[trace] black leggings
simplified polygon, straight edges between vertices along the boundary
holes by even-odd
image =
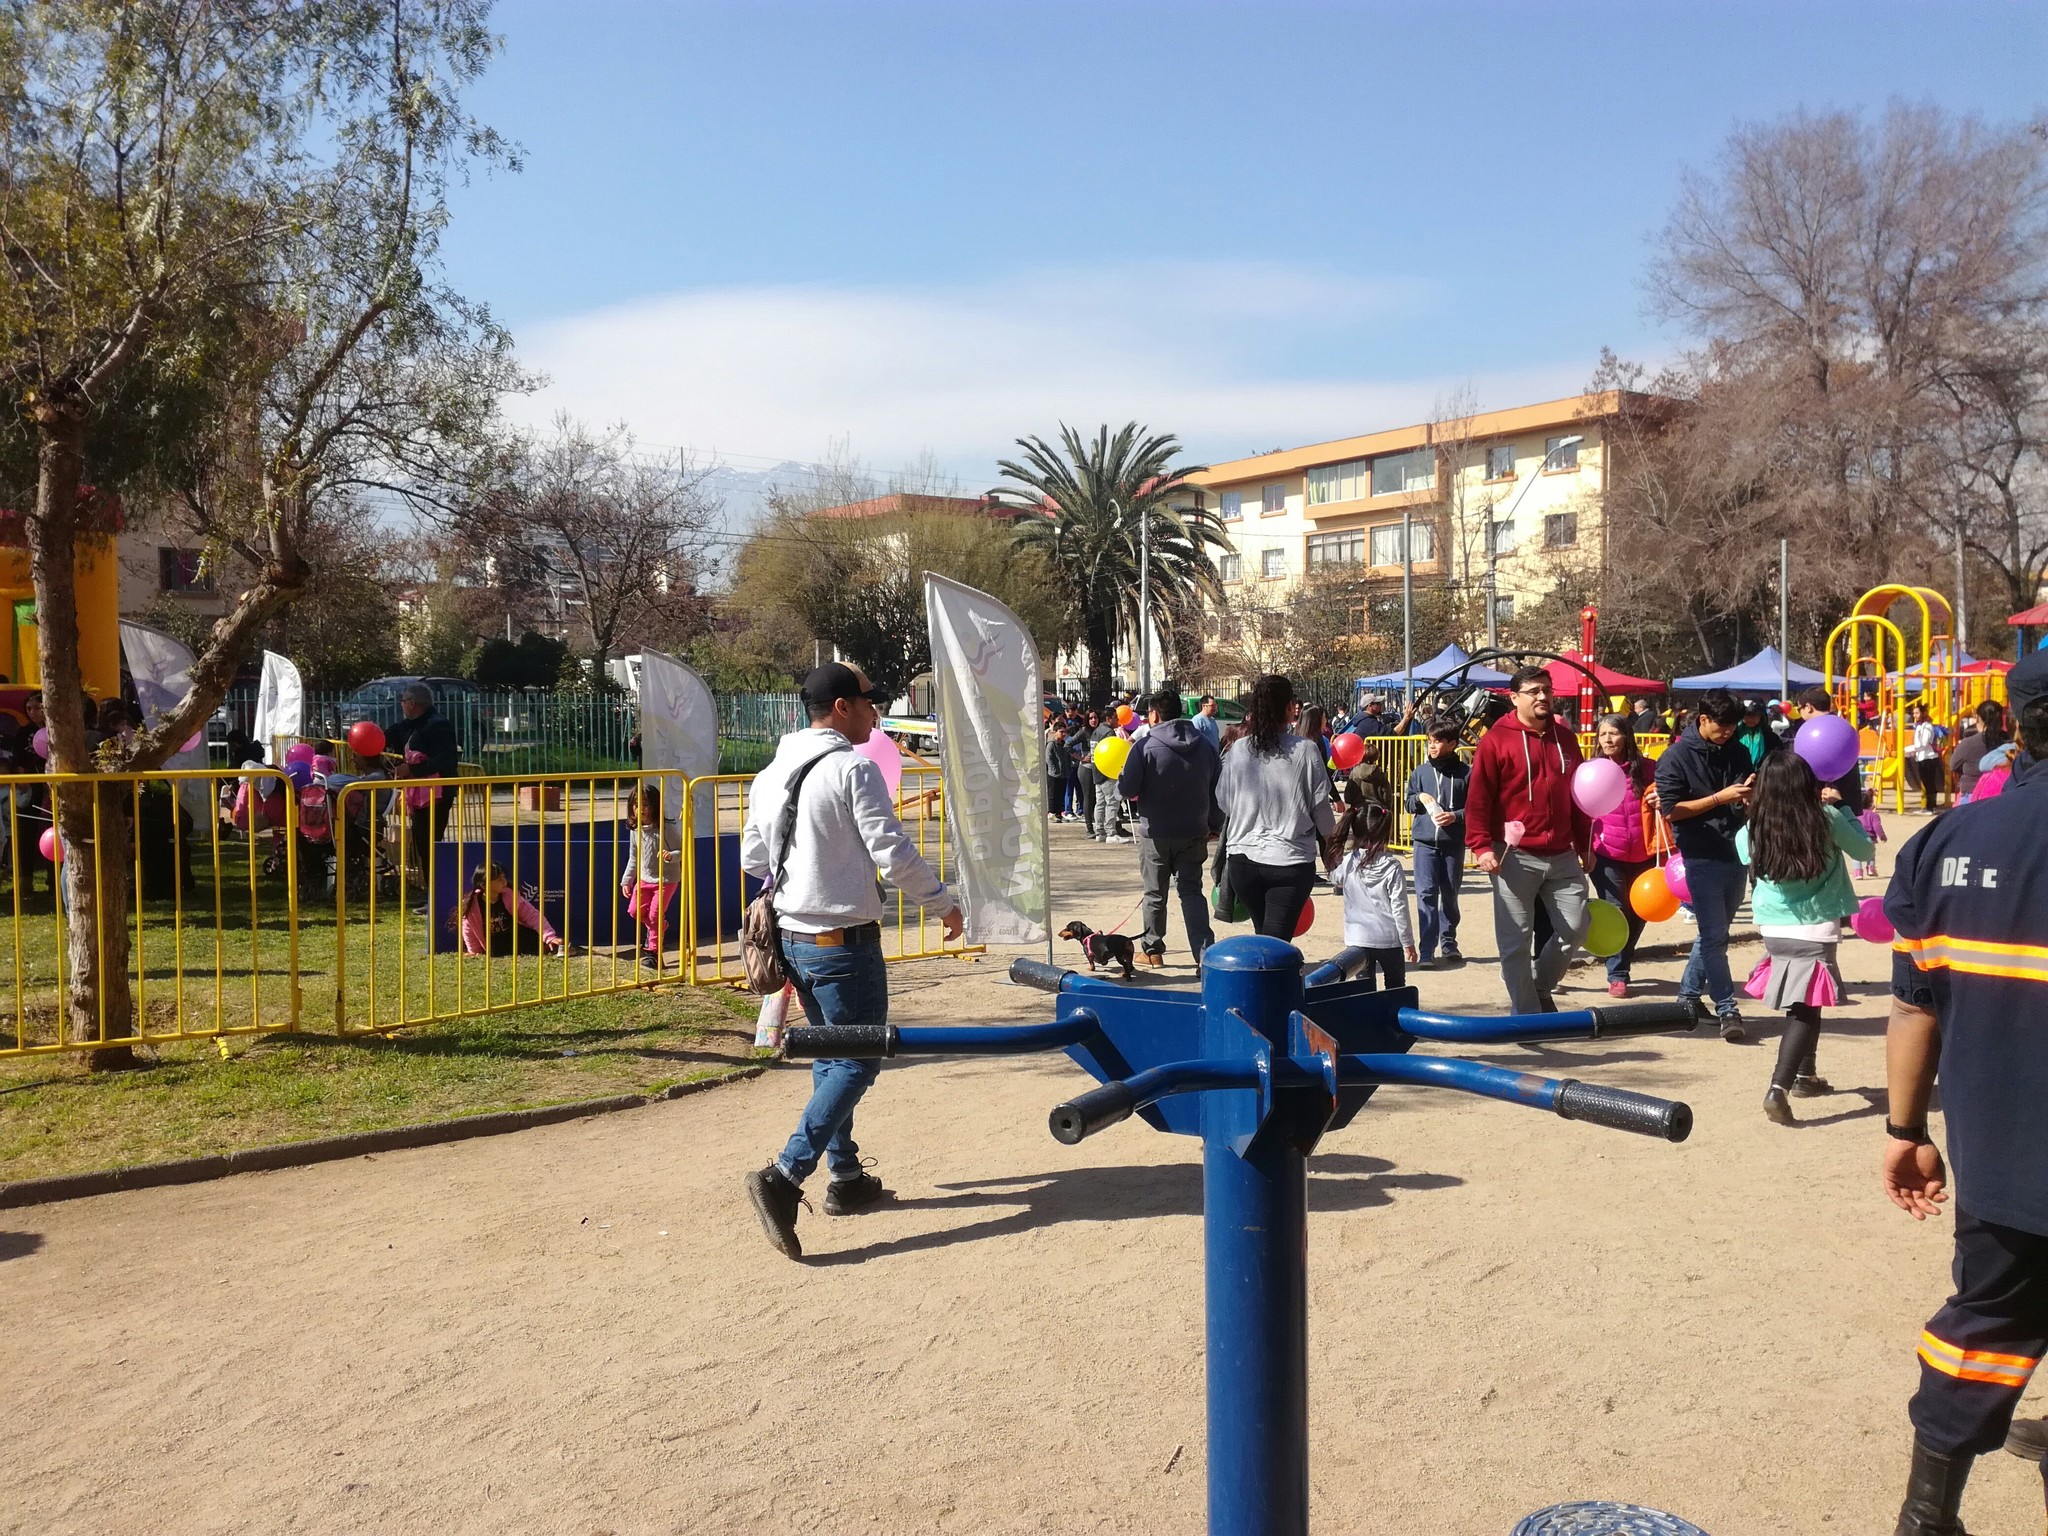
[[[1366,990],[1377,990],[1375,970],[1383,981],[1386,989],[1391,990],[1405,986],[1405,954],[1401,948],[1367,947],[1364,952],[1367,958],[1362,969],[1357,970],[1352,977],[1353,981],[1362,980],[1366,983]]]
[[[1923,795],[1923,809],[1930,812],[1936,809],[1946,778],[1944,765],[1940,758],[1915,760],[1912,766]]]
[[[1240,854],[1228,857],[1228,880],[1234,896],[1248,908],[1256,934],[1278,937],[1291,943],[1315,879],[1316,867],[1313,862],[1288,865],[1270,865],[1255,863]]]
[[[1817,1076],[1816,1048],[1821,1026],[1821,1016],[1817,1007],[1804,1003],[1793,1003],[1787,1009],[1787,1019],[1771,1081],[1774,1087],[1790,1088],[1797,1077]]]

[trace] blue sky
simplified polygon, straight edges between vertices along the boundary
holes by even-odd
[[[1878,108],[1895,95],[2011,120],[2048,110],[2048,6],[1962,3],[1278,4],[795,3],[673,4],[505,0],[494,15],[506,50],[474,97],[479,114],[524,146],[526,170],[477,182],[459,195],[446,253],[456,286],[497,310],[551,386],[516,412],[627,421],[646,442],[715,452],[739,468],[823,457],[833,441],[885,472],[927,449],[978,490],[1016,435],[1133,417],[1178,434],[1205,461],[1415,421],[1462,385],[1487,409],[1572,391],[1604,346],[1655,359],[1683,342],[1646,313],[1640,274],[1685,165],[1710,166],[1732,124],[1801,109]]]

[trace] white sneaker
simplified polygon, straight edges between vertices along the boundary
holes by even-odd
[[[1132,837],[1121,835],[1111,835],[1105,840],[1109,843],[1114,844],[1129,844],[1133,842]]]

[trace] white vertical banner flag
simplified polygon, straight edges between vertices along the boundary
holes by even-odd
[[[299,736],[303,729],[303,686],[297,667],[287,658],[266,650],[263,654],[252,732],[255,741],[265,749],[268,760],[274,765],[280,761],[275,738]]]
[[[124,619],[118,625],[125,662],[132,677],[145,728],[154,728],[190,691],[190,671],[196,659],[186,646],[162,632]],[[180,798],[196,828],[210,829],[215,813],[211,786],[205,779],[178,780]],[[206,768],[208,764],[203,728],[165,762],[168,769]]]
[[[1029,630],[1008,607],[984,593],[928,572],[925,592],[940,736],[946,827],[959,880],[968,938],[979,943],[1044,942],[1048,936],[1049,878],[1046,797],[1039,730],[1041,680],[1039,654]]]
[[[716,774],[718,763],[718,716],[713,692],[697,673],[671,656],[649,650],[642,653],[639,687],[639,713],[642,769],[663,774],[661,789],[665,816],[681,817],[685,779]],[[694,829],[706,836],[715,834],[715,785],[699,790]]]

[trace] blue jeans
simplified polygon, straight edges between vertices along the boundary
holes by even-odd
[[[1422,964],[1434,959],[1440,942],[1447,951],[1455,951],[1457,930],[1460,919],[1459,896],[1465,848],[1463,842],[1414,843],[1414,882],[1418,916],[1417,949]]]
[[[1735,913],[1746,893],[1748,870],[1737,862],[1686,859],[1685,875],[1691,896],[1690,905],[1697,921],[1697,935],[1678,988],[1682,998],[1697,998],[1704,993],[1710,997],[1718,1014],[1736,1012],[1736,999],[1727,959],[1730,927]]]
[[[806,936],[784,931],[784,952],[790,978],[808,1021],[817,1026],[886,1024],[888,1000],[886,970],[878,925],[849,931],[844,945],[827,947],[809,941]],[[879,1073],[877,1060],[820,1059],[813,1063],[813,1089],[797,1127],[776,1163],[790,1181],[801,1186],[823,1158],[834,1181],[853,1179],[861,1173],[859,1150],[852,1136],[854,1110]]]

